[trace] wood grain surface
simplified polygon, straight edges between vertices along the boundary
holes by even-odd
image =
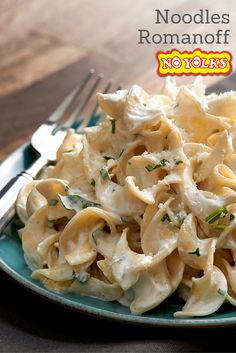
[[[162,26],[155,24],[155,9],[171,8],[172,13],[195,13],[206,6],[205,0],[200,0],[196,3],[184,0],[167,0],[163,5],[161,1],[151,0],[140,1],[132,0],[98,0],[0,0],[0,123],[0,159],[4,157],[27,139],[35,128],[52,112],[63,98],[76,84],[82,80],[86,72],[93,66],[98,73],[102,71],[105,75],[104,82],[112,77],[114,81],[113,90],[121,82],[128,87],[134,83],[142,85],[150,92],[157,92],[163,84],[163,78],[156,76],[156,65],[155,54],[157,50],[168,50],[172,48],[165,45],[138,45],[138,28],[146,28],[153,32],[166,33],[182,33],[191,31],[200,33],[215,32],[219,25],[196,25],[186,26],[185,24]],[[208,11],[221,13],[225,12],[230,13],[230,25],[231,37],[229,46],[217,46],[217,50],[225,49],[230,50],[234,56],[234,35],[236,35],[235,2],[230,0],[224,0],[224,9],[219,0],[207,3]],[[208,76],[203,79],[209,86],[214,84],[216,88],[223,87],[216,84],[222,80],[222,76]],[[233,74],[230,81],[226,81],[224,89],[235,87]],[[183,76],[176,81],[183,83],[191,82],[194,78]],[[213,47],[202,46],[206,51]]]

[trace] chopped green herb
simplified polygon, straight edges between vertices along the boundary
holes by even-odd
[[[161,219],[161,220],[163,223],[166,219],[169,223],[171,221],[169,215],[166,213]]]
[[[112,129],[112,134],[115,134],[116,130],[116,119],[111,119],[113,120],[109,120],[111,121]]]
[[[223,207],[224,208],[221,208],[215,211],[209,215],[205,218],[206,222],[208,222],[210,224],[214,223],[216,221],[220,218],[226,217],[225,216],[228,212],[227,208]]]
[[[156,168],[160,168],[165,166],[168,162],[166,159],[162,159],[156,166]]]
[[[83,272],[77,273],[74,271],[73,270],[72,276],[82,284],[86,284],[87,283],[89,278],[89,274],[87,272]]]
[[[99,236],[103,236],[104,235],[104,231],[100,230],[102,229],[98,229],[96,230],[92,233],[92,237],[96,246],[98,245],[97,240],[97,239]]]
[[[191,252],[187,252],[192,255],[201,256],[200,253],[200,251],[198,247],[197,249]]]
[[[226,225],[216,225],[212,227],[216,230],[223,231],[227,228]]]
[[[108,160],[113,159],[115,159],[113,157],[109,156],[103,156],[104,159],[108,161]]]
[[[147,104],[148,103],[143,103],[143,107],[144,105],[146,108]]]
[[[124,152],[124,149],[122,149],[118,157],[119,159],[121,157]]]
[[[91,179],[90,185],[91,184],[94,188],[96,184],[96,183],[95,179]]]
[[[102,169],[100,170],[100,174],[103,180],[109,180],[110,179],[109,174],[107,168],[107,166],[106,166],[102,167]]]
[[[146,170],[149,172],[154,170],[155,168],[156,170],[156,166],[153,167],[153,166],[149,164],[150,165],[145,166]]]
[[[183,161],[181,160],[179,160],[175,162],[175,165],[178,165],[183,163]]]
[[[217,291],[217,293],[221,295],[221,296],[225,296],[226,294],[226,293],[223,289],[219,288]]]
[[[92,237],[96,246],[97,246],[97,241],[94,235],[94,233],[92,233]]]
[[[230,216],[230,221],[234,220],[235,219],[235,215],[231,213]]]
[[[64,207],[69,210],[73,210],[77,212],[78,212],[88,207],[101,207],[101,205],[92,201],[84,199],[84,198],[79,195],[75,194],[65,196],[59,195],[61,201]]]
[[[55,206],[58,202],[58,200],[56,199],[51,199],[48,201],[48,205],[51,206]]]
[[[149,164],[146,166],[145,165],[146,170],[150,171],[149,172],[154,170],[155,169],[161,168],[165,166],[168,162],[166,159],[162,159],[159,163],[154,166],[153,166]]]

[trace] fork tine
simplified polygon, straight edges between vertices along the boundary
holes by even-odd
[[[81,112],[82,112],[88,103],[93,94],[104,75],[102,74],[103,73],[99,74],[96,80],[88,93],[80,103],[78,106],[70,116],[69,119],[67,119],[61,127],[63,129],[64,129],[76,126],[77,127],[79,123],[78,120],[80,117]]]
[[[98,75],[97,81],[96,81],[86,98],[82,104],[80,109],[77,111],[76,118],[77,119],[80,115],[86,106],[96,89],[99,83],[104,76],[105,75],[102,74]]]
[[[113,81],[111,80],[110,80],[103,91],[103,94],[106,94],[109,90],[112,85]],[[99,105],[98,106],[98,102],[96,102],[95,106],[90,116],[90,120],[96,113]]]
[[[80,116],[80,119],[77,121],[76,132],[79,133],[83,132],[83,129],[86,127],[95,125],[101,121],[104,115],[103,113],[95,115],[98,108],[98,104],[97,102],[91,114],[84,118],[85,117]],[[103,91],[103,94],[108,93],[113,82],[114,81],[110,80],[107,85]],[[116,91],[121,89],[122,87],[120,84],[116,89]],[[91,125],[91,121],[93,122]]]
[[[47,123],[52,124],[50,123],[55,123],[61,119],[69,108],[76,100],[78,97],[82,92],[92,76],[94,74],[95,70],[93,69],[91,69],[86,76],[81,84],[74,89],[63,101],[59,106],[51,115],[47,121]]]

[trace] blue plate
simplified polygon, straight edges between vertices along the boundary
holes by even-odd
[[[214,327],[231,326],[236,325],[236,310],[229,304],[223,305],[218,312],[210,316],[202,318],[180,319],[176,319],[172,316],[174,312],[181,309],[182,303],[174,296],[171,297],[162,304],[153,310],[141,316],[137,316],[130,313],[129,309],[115,302],[105,302],[97,299],[71,294],[56,294],[44,288],[40,282],[31,278],[31,272],[25,263],[20,240],[17,233],[17,227],[13,219],[0,237],[0,268],[12,277],[20,284],[26,287],[33,292],[52,302],[73,310],[94,316],[122,322],[143,325],[169,327]],[[0,166],[0,188],[11,178],[31,164],[35,158],[28,144],[26,144],[18,149],[7,158]]]

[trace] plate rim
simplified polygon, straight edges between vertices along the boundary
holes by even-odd
[[[88,305],[73,301],[64,297],[62,297],[58,294],[45,288],[42,288],[35,283],[31,282],[7,265],[4,260],[0,259],[0,268],[14,280],[26,289],[35,294],[48,301],[73,311],[98,318],[109,320],[117,322],[122,322],[126,324],[130,324],[146,326],[176,328],[191,328],[189,329],[204,328],[231,327],[236,326],[236,317],[231,318],[213,319],[204,318],[186,319],[167,319],[150,317],[139,315],[128,315],[105,310]]]
[[[38,295],[44,299],[70,310],[94,317],[127,324],[157,327],[180,328],[187,328],[191,329],[202,328],[223,328],[236,326],[236,316],[231,318],[217,318],[215,319],[207,317],[198,317],[191,319],[187,318],[169,319],[149,317],[140,315],[129,315],[110,311],[73,301],[73,300],[63,297],[56,293],[45,288],[42,288],[35,283],[31,282],[12,268],[0,257],[0,268],[15,281],[34,294]],[[5,162],[11,159],[15,155],[28,147],[29,143],[24,143],[0,162],[0,169]],[[23,156],[21,152],[21,159]]]

